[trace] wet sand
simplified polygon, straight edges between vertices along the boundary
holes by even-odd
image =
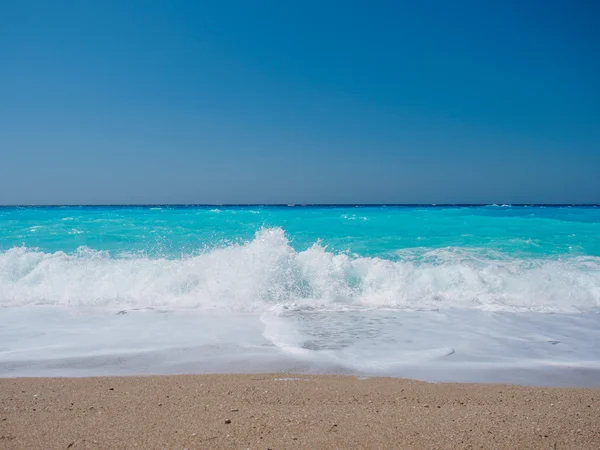
[[[402,379],[272,374],[207,375],[77,378],[40,378],[0,379],[0,449],[156,448],[183,449],[205,448],[250,449],[325,448],[493,448],[600,449],[600,389],[544,388],[501,385],[457,384],[434,384]]]

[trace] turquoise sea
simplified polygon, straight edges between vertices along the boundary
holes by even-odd
[[[0,376],[272,371],[327,372],[415,377],[435,381],[492,381],[560,385],[600,385],[600,207],[511,205],[465,206],[255,206],[0,207]]]

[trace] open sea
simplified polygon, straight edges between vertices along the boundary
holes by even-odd
[[[600,386],[600,206],[268,206],[0,207],[0,376],[68,376],[279,371],[408,377],[432,381],[500,382],[541,385]]]

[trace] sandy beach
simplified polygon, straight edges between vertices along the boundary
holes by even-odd
[[[131,377],[66,378],[9,378],[0,380],[0,448],[12,449],[31,448],[60,449],[96,448],[238,448],[265,449],[302,448],[501,448],[600,449],[600,389],[522,387],[509,385],[435,384],[403,379],[273,374],[247,375],[199,375]]]

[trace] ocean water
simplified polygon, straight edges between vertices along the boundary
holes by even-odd
[[[327,206],[0,207],[0,376],[75,376],[123,374],[284,371],[399,376],[435,381],[509,382],[522,384],[600,386],[600,206]]]

